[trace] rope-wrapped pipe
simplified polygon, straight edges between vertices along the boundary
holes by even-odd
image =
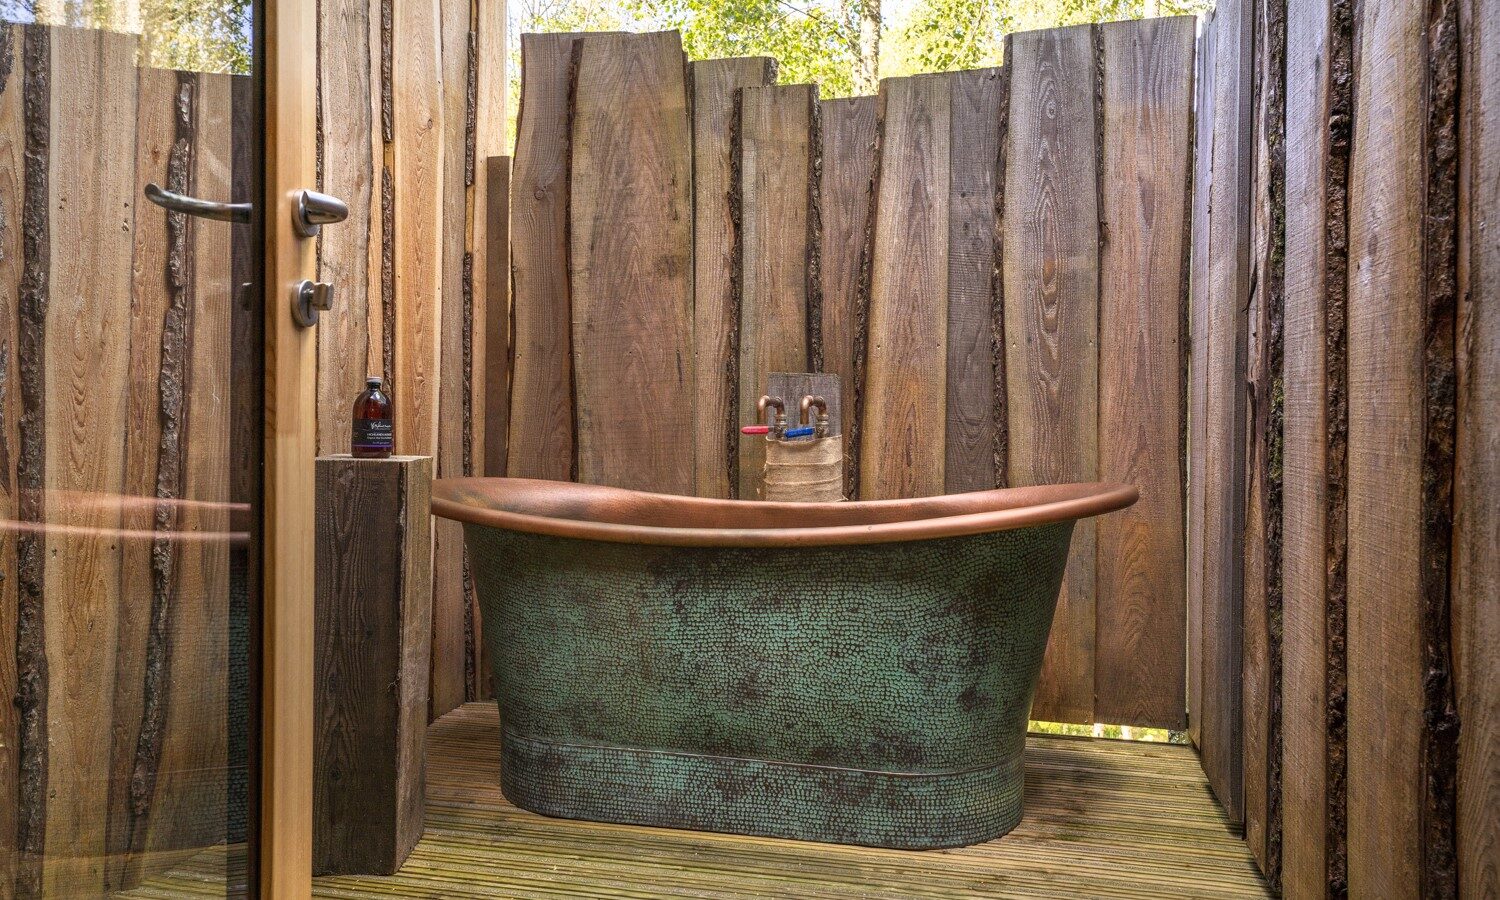
[[[767,440],[762,499],[772,501],[829,502],[845,500],[842,493],[844,462],[841,436],[832,436],[801,440],[781,440],[771,439]]]

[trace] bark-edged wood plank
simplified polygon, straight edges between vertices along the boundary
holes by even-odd
[[[997,197],[1007,89],[1004,69],[993,68],[949,73],[951,97],[949,159],[947,361],[944,492],[949,494],[1000,487],[1001,472],[996,452],[996,431],[1003,412],[1003,386],[998,384],[995,345],[1001,325],[996,305],[998,272]]]
[[[583,482],[690,495],[693,489],[694,434],[664,426],[662,417],[690,419],[694,381],[693,350],[691,140],[683,54],[677,32],[638,35],[596,34],[583,38],[577,64],[576,99],[572,122],[569,279],[571,284],[573,357],[577,403],[578,478]]]
[[[1453,608],[1457,700],[1461,724],[1457,784],[1457,824],[1458,882],[1464,896],[1480,897],[1500,894],[1500,826],[1493,812],[1500,807],[1500,629],[1500,513],[1500,433],[1495,416],[1500,407],[1500,244],[1495,240],[1500,218],[1500,102],[1500,9],[1493,0],[1474,3],[1461,31],[1469,37],[1463,60],[1466,131],[1460,136],[1468,150],[1460,218],[1461,250],[1469,256],[1460,273],[1463,285],[1459,324],[1458,440],[1456,461]]]
[[[821,334],[823,371],[841,376],[841,430],[845,437],[845,495],[853,499],[857,473],[856,391],[865,353],[864,340],[868,310],[870,249],[879,105],[878,97],[867,96],[820,101],[821,172],[819,186],[819,210],[821,221],[819,272],[821,284]]]
[[[946,402],[948,276],[950,83],[945,75],[926,75],[882,81],[880,96],[882,132],[874,227],[866,364],[859,431],[860,499],[875,499],[929,496],[943,493],[945,449],[942,427]]]
[[[380,124],[380,5],[348,0],[331,0],[318,5],[319,28],[318,135],[320,190],[347,202],[350,216],[336,228],[323,229],[318,242],[318,279],[334,285],[337,299],[331,310],[320,313],[318,329],[318,446],[321,453],[349,452],[353,400],[363,389],[366,375],[385,375],[380,329],[370,330],[371,308],[378,319],[382,296],[382,251],[381,172],[384,163]]]
[[[128,371],[133,209],[135,205],[136,38],[112,33],[60,28],[45,30],[50,46],[50,104],[38,111],[47,116],[49,286],[44,337],[46,489],[65,495],[119,495],[124,486],[125,381]],[[54,531],[46,537],[44,605],[48,657],[60,663],[48,667],[47,773],[45,894],[67,896],[82,886],[103,885],[106,835],[102,806],[96,799],[97,779],[108,770],[121,576],[119,542],[89,529],[118,529],[121,519],[117,504],[47,503],[49,524],[82,526],[81,532]]]
[[[1098,165],[1094,32],[1092,25],[1010,35],[1006,57],[1010,86],[1004,194],[1003,284],[1010,482],[1015,485],[1094,481],[1098,473],[1098,341],[1099,266]],[[1091,722],[1094,716],[1095,596],[1095,522],[1078,522],[1031,717],[1050,721]]]
[[[15,520],[19,513],[16,456],[19,450],[19,421],[21,410],[18,377],[18,296],[22,273],[21,213],[24,202],[24,147],[22,43],[22,26],[0,24],[0,211],[5,212],[0,221],[0,520]],[[0,694],[14,696],[18,686],[16,665],[18,594],[16,536],[12,532],[0,533],[0,649]],[[0,807],[0,858],[11,860],[16,849],[19,748],[19,708],[15,702],[0,702],[0,795],[12,800]],[[0,891],[13,891],[13,873],[9,869],[0,884]]]
[[[486,256],[485,319],[486,345],[483,361],[485,389],[483,411],[485,434],[482,469],[474,474],[501,478],[507,474],[510,433],[512,358],[511,235],[510,223],[512,158],[507,156],[490,156],[485,161],[486,175],[485,194],[475,193],[476,198],[483,197],[486,226],[486,245],[481,252]]]
[[[1099,519],[1095,716],[1099,721],[1178,729],[1185,727],[1185,610],[1181,409],[1184,311],[1192,138],[1191,121],[1195,19],[1182,17],[1100,25],[1103,54],[1103,190],[1100,214],[1109,232],[1100,261],[1099,366],[1099,479],[1130,483],[1140,488],[1141,498],[1132,508]]]
[[[754,422],[758,398],[767,391],[770,373],[808,371],[810,358],[809,316],[816,303],[812,294],[816,248],[812,236],[816,127],[817,89],[810,85],[748,87],[741,90],[737,197],[742,246],[739,279],[737,381],[739,418],[746,424]],[[761,492],[765,459],[765,437],[738,435],[738,426],[733,430],[738,440],[736,497],[757,500]],[[796,417],[796,409],[787,409],[789,419]]]
[[[513,283],[513,362],[507,475],[568,481],[574,466],[574,394],[571,353],[567,218],[569,201],[568,166],[571,115],[569,97],[574,50],[579,34],[526,34],[521,36],[522,80],[517,139],[511,183],[511,236]]]
[[[1320,896],[1343,880],[1343,605],[1345,562],[1344,482],[1346,411],[1345,377],[1346,213],[1351,37],[1347,8],[1322,2],[1289,5],[1287,30],[1285,333],[1285,394],[1283,543],[1282,816],[1282,886],[1289,896]]]
[[[733,158],[740,88],[769,85],[774,79],[775,61],[765,56],[695,61],[691,63],[694,173],[694,343],[696,387],[693,425],[698,438],[695,445],[695,495],[728,499],[732,495],[731,478],[739,437],[735,411],[738,389],[735,381],[739,302],[735,292],[740,248],[734,197],[737,161]]]

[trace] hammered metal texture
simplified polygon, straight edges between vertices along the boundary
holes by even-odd
[[[1072,522],[979,535],[877,545],[764,549],[661,547],[558,538],[466,524],[503,724],[502,788],[508,799],[525,809],[556,816],[905,848],[949,847],[990,839],[1011,830],[1020,819],[1025,728],[1066,560]]]

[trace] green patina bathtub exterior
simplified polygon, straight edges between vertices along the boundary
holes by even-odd
[[[980,842],[1009,832],[1021,819],[1025,727],[1068,554],[1071,520],[979,534],[861,545],[758,547],[659,546],[539,534],[469,522],[464,525],[503,722],[502,789],[521,808],[554,816],[901,848],[942,848]]]

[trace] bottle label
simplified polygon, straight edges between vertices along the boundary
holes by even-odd
[[[362,449],[371,449],[388,450],[393,447],[393,422],[389,419],[370,419],[353,421],[352,445]]]

